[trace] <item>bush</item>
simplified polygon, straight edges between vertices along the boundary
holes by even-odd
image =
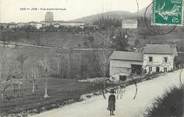
[[[173,88],[170,91],[166,92],[164,96],[162,97],[157,98],[153,105],[153,107],[147,109],[147,114],[145,114],[145,117],[183,117],[184,113],[183,111],[184,107],[184,102],[183,104],[184,98],[183,99],[184,94],[183,96],[184,89],[183,87],[179,88],[175,88],[177,87]]]

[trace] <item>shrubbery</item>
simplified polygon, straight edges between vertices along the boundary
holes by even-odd
[[[183,86],[179,88],[173,87],[175,88],[173,88],[169,91],[165,93],[163,97],[161,97],[157,98],[153,105],[153,107],[149,108],[148,107],[147,114],[145,114],[145,117],[183,117],[184,115],[183,108],[184,110],[184,88]]]

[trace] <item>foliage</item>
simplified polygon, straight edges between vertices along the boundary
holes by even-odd
[[[103,30],[113,26],[114,27],[121,27],[121,20],[119,19],[111,18],[107,17],[109,18],[105,17],[102,17],[92,23],[95,25],[98,25],[100,29],[104,29]]]
[[[164,97],[161,97],[157,98],[153,105],[153,107],[149,108],[148,107],[147,113],[149,113],[144,116],[146,117],[183,117],[183,106],[184,108],[183,101],[184,101],[183,98],[184,94],[183,96],[184,89],[182,88],[184,87],[176,88],[177,87],[173,88],[169,91],[165,93],[166,94],[162,96]]]
[[[112,42],[111,47],[117,50],[118,51],[125,51],[128,46],[128,40],[125,35],[128,35],[124,32],[120,31],[114,35],[111,40],[112,40]]]
[[[175,66],[179,68],[181,64],[182,66],[184,63],[184,53],[179,53],[178,56],[177,55],[174,59]]]

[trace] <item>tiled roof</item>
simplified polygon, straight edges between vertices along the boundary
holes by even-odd
[[[141,53],[134,52],[120,51],[114,51],[110,57],[111,60],[121,60],[136,61],[143,61],[143,54]]]
[[[177,54],[177,51],[175,46],[167,44],[147,44],[144,48],[143,53],[146,54]]]

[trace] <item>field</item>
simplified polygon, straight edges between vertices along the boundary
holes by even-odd
[[[6,90],[3,101],[1,96],[0,99],[0,116],[3,115],[8,116],[5,114],[29,113],[39,113],[43,111],[49,110],[53,108],[57,108],[66,104],[72,103],[80,100],[81,95],[84,94],[96,91],[100,89],[102,85],[100,84],[82,83],[77,81],[78,79],[89,78],[94,78],[90,76],[98,75],[96,69],[94,60],[90,56],[94,55],[93,52],[80,55],[76,55],[76,53],[71,54],[72,57],[79,60],[71,60],[76,61],[76,63],[72,62],[67,62],[71,59],[67,59],[69,53],[65,53],[57,57],[56,56],[55,50],[46,49],[42,48],[24,47],[18,47],[13,49],[11,48],[0,47],[0,54],[1,52],[0,61],[0,90],[1,92],[1,85],[7,80],[9,76],[13,76],[17,73],[21,73],[22,69],[25,76],[21,77],[17,75],[15,79],[22,81],[22,86],[20,92],[14,92],[13,87],[10,87]],[[45,99],[44,98],[45,79],[43,79],[44,77],[39,75],[42,75],[41,70],[36,71],[39,67],[39,61],[44,57],[48,59],[49,70],[48,87],[48,92],[49,98]],[[33,81],[31,74],[37,74],[35,84],[35,94],[32,93]],[[83,63],[81,66],[79,61],[82,56],[85,56],[85,60],[83,59]],[[84,69],[84,64],[88,64],[85,67],[84,73],[81,74],[80,70]],[[20,58],[25,58],[23,62],[20,61]],[[88,62],[89,60],[93,61],[94,62]],[[94,67],[90,64],[94,64]],[[83,75],[84,77],[79,76]],[[11,78],[14,79],[14,77]]]
[[[2,98],[0,101],[0,113],[6,115],[7,113],[10,114],[22,112],[27,112],[27,110],[30,114],[31,112],[36,113],[50,109],[59,107],[65,104],[71,103],[80,100],[80,96],[83,94],[92,92],[97,90],[100,88],[97,86],[95,86],[89,83],[81,83],[76,80],[70,79],[63,79],[49,78],[48,81],[48,92],[49,98],[44,99],[44,88],[45,84],[44,79],[38,79],[36,82],[36,89],[35,94],[32,94],[32,83],[29,81],[24,81],[22,88],[21,87],[22,91],[21,95],[18,96],[12,92],[11,90],[7,96],[7,98],[2,101]]]
[[[92,33],[79,33],[65,32],[59,31],[61,32],[30,32],[16,31],[18,32],[13,32],[1,33],[0,31],[0,39],[1,41],[5,40],[15,42],[27,43],[37,45],[54,46],[62,48],[72,48],[83,47],[87,47],[92,46],[89,44],[91,43],[92,43],[96,46],[94,47],[100,47],[100,43],[101,45],[103,43],[103,39],[106,39],[106,37],[100,33],[96,32],[91,34]],[[90,38],[91,37],[93,38],[91,41]],[[90,43],[89,42],[90,40]]]

